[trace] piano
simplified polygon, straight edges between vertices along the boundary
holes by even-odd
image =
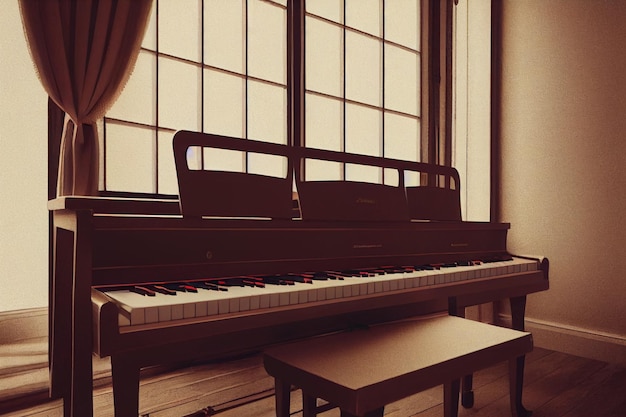
[[[48,202],[53,215],[54,244],[50,312],[50,396],[64,399],[64,416],[92,416],[92,355],[111,358],[115,417],[137,416],[140,369],[151,366],[233,354],[260,349],[264,346],[350,327],[368,325],[446,310],[452,314],[463,315],[464,307],[509,298],[513,327],[523,331],[526,295],[549,289],[547,258],[511,256],[505,245],[510,224],[461,221],[459,175],[450,167],[314,149],[306,149],[183,131],[174,136],[174,152],[179,185],[179,199],[65,196]],[[199,157],[212,148],[273,157],[284,167],[282,176],[210,170]],[[396,179],[393,185],[340,181],[307,181],[307,163],[312,160],[369,166]],[[521,404],[516,404],[519,416],[527,413]],[[411,174],[420,184],[406,183]],[[522,357],[516,365],[523,370],[524,362]]]

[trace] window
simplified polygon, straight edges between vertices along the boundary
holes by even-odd
[[[100,188],[104,190],[161,194],[178,194],[171,139],[177,130],[192,130],[287,144],[287,0],[192,0],[182,3],[177,0],[155,0],[150,22],[134,72],[119,99],[105,117],[101,126],[102,148],[102,168]],[[264,163],[250,155],[230,155],[217,158],[226,168],[247,170]]]
[[[422,88],[422,13],[420,0],[312,0],[299,2],[283,0],[192,0],[182,4],[175,0],[155,0],[151,19],[134,72],[120,97],[101,124],[102,152],[100,189],[104,190],[162,194],[178,194],[170,139],[177,130],[185,129],[280,143],[296,143],[312,147],[419,161],[420,157]],[[289,57],[303,60],[304,84],[292,97],[303,102],[302,114],[303,126],[291,139],[289,113]],[[392,181],[381,172],[338,166],[329,171],[322,165],[306,167],[309,178],[324,176],[382,183]],[[224,169],[263,171],[264,160],[255,160],[254,156],[229,153],[216,158]],[[288,25],[303,25],[300,31],[288,31]],[[299,50],[293,45],[305,45]]]
[[[421,4],[414,0],[399,0],[391,1],[369,0],[319,1],[311,0],[306,2],[304,48],[305,54],[304,120],[304,146],[415,161],[420,160],[422,63],[421,54]],[[344,166],[338,163],[308,161],[306,168],[307,179],[340,179],[397,185],[397,178],[385,178],[385,172],[377,168],[371,169],[361,166]]]
[[[223,135],[415,161],[450,163],[460,170],[464,219],[489,220],[489,124],[490,2],[461,2],[452,9],[452,0],[242,0],[155,0],[152,15],[135,70],[122,94],[101,124],[101,190],[174,195],[178,193],[171,144],[172,136],[180,128]],[[307,160],[305,180],[353,180],[396,185],[398,179],[377,168],[347,166],[325,161]],[[220,169],[257,172],[280,175],[264,158],[237,152],[196,155],[200,162]],[[453,26],[454,74],[447,71],[446,39]],[[417,185],[418,177],[405,179],[406,185]],[[451,87],[455,91],[450,103],[447,99]]]

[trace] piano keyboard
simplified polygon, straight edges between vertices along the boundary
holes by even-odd
[[[213,316],[344,298],[348,298],[483,278],[520,273],[539,269],[537,260],[514,258],[508,260],[491,262],[478,262],[467,265],[446,264],[416,267],[400,267],[347,271],[327,272],[323,274],[300,274],[266,277],[240,277],[222,280],[211,279],[174,284],[160,284],[167,289],[150,286],[108,290],[101,290],[120,307],[119,326],[131,326]]]

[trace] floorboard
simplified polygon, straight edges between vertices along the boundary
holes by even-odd
[[[175,417],[213,415],[221,417],[274,417],[273,381],[264,371],[259,354],[222,362],[198,364],[164,372],[147,372],[142,378],[140,386],[140,417]],[[626,417],[626,397],[623,392],[626,385],[626,369],[614,365],[538,348],[527,356],[524,386],[524,405],[533,411],[533,417]],[[63,417],[61,401],[47,399],[47,339],[35,339],[21,342],[21,346],[1,345],[0,350],[0,415],[10,417]],[[472,409],[460,409],[459,417],[500,417],[509,415],[507,364],[503,363],[483,370],[474,375],[475,404]],[[388,405],[385,410],[385,417],[440,417],[443,413],[441,387],[436,387]],[[108,361],[94,358],[95,379],[94,398],[94,416],[99,417],[113,416],[113,402]],[[295,389],[292,393],[291,412],[293,417],[302,417],[300,391]],[[320,417],[339,417],[338,409],[320,413]]]

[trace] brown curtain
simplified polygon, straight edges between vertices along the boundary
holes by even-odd
[[[99,158],[99,147],[95,122],[111,107],[123,88],[135,64],[150,12],[152,0],[19,0],[23,23],[32,58],[42,83],[49,96],[67,115],[61,140],[57,189],[57,195],[94,195],[98,194]]]

